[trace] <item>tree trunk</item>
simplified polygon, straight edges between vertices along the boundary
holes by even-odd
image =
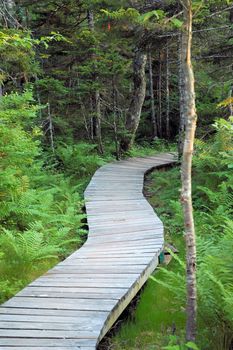
[[[3,0],[1,5],[0,18],[0,22],[2,22],[3,26],[5,26],[8,28],[19,28],[20,26],[20,24],[16,18],[15,13],[15,1],[11,0]]]
[[[93,136],[96,140],[98,145],[98,150],[100,154],[104,154],[103,147],[102,139],[101,124],[101,110],[100,93],[99,89],[96,88],[96,89],[95,93],[93,97],[94,103],[94,116],[92,116],[91,121],[92,124],[91,129],[93,132]],[[89,10],[88,9],[87,18],[88,22],[89,30],[94,33],[95,29],[94,16],[93,11]],[[94,83],[98,81],[98,78],[96,70],[96,66],[94,66],[93,79]],[[96,58],[94,53],[92,53],[92,58],[94,62]]]
[[[169,50],[168,43],[167,41],[166,54],[166,138],[169,139],[170,137],[170,74],[169,57]]]
[[[121,141],[121,149],[123,152],[128,151],[133,144],[135,137],[136,132],[140,121],[142,107],[144,102],[146,90],[146,85],[145,68],[147,59],[147,55],[141,49],[137,48],[134,59],[133,70],[133,85],[132,98],[126,118],[126,133],[123,137]]]
[[[151,117],[153,129],[153,133],[152,135],[153,139],[157,137],[157,124],[155,110],[155,104],[154,91],[153,72],[152,64],[151,49],[149,49],[148,54],[148,59],[149,77],[150,93],[151,111]]]
[[[178,57],[179,77],[179,100],[180,118],[179,125],[178,146],[178,152],[179,160],[182,156],[183,152],[184,141],[185,121],[185,107],[184,98],[185,92],[184,69],[185,60],[187,49],[184,40],[184,35],[182,32],[179,36],[178,43]]]
[[[114,75],[112,80],[113,98],[113,119],[114,137],[115,144],[116,156],[116,160],[119,160],[120,158],[119,142],[118,139],[118,131],[117,114],[117,94],[115,81],[115,77]]]
[[[89,118],[87,116],[87,112],[84,104],[82,100],[80,95],[78,93],[78,99],[79,103],[83,118],[84,126],[86,131],[87,137],[90,141],[93,140],[93,134],[91,128],[92,124],[92,120],[90,124],[89,122]],[[80,82],[78,76],[77,78],[77,86],[79,89],[80,85]]]
[[[6,5],[8,9],[8,10],[13,11],[13,10],[15,6],[15,2],[12,0],[5,0]]]
[[[187,301],[186,310],[187,314],[186,329],[186,340],[189,341],[195,342],[196,336],[196,325],[197,303],[196,278],[196,242],[192,202],[192,177],[191,173],[192,169],[192,159],[197,116],[196,113],[195,98],[194,77],[191,59],[192,33],[192,0],[182,0],[184,15],[184,32],[183,37],[186,48],[186,55],[184,60],[182,60],[183,65],[185,92],[184,98],[185,116],[185,133],[182,166],[182,190],[181,199],[183,207],[186,245],[186,272],[187,294]]]
[[[52,119],[50,104],[49,100],[48,102],[48,127],[50,138],[50,142],[51,148],[53,153],[55,153],[54,142],[54,131]]]
[[[233,115],[233,104],[232,100],[233,86],[230,87],[229,96],[230,100],[229,107],[230,117],[232,117]]]
[[[88,10],[87,15],[88,26],[90,31],[94,32],[94,15],[92,10]]]
[[[102,139],[101,121],[101,111],[100,94],[98,88],[95,92],[95,96],[96,114],[96,136],[98,144],[98,151],[101,155],[102,154],[104,153]]]
[[[158,129],[160,138],[162,138],[162,65],[161,56],[161,52],[159,52],[159,67],[158,84]]]

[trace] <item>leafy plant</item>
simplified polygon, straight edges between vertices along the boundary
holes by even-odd
[[[83,203],[80,185],[73,185],[70,178],[56,172],[53,166],[49,171],[45,166],[41,158],[40,138],[42,134],[36,125],[38,108],[35,104],[31,91],[26,91],[22,94],[12,93],[1,98],[0,103],[1,107],[0,116],[1,120],[0,131],[1,161],[0,165],[1,169],[0,178],[1,182],[0,189],[1,200],[0,208],[0,283],[2,287],[1,300],[5,299],[38,275],[44,272],[57,261],[65,257],[82,244],[82,237],[85,231],[82,227],[85,216],[82,211]]]
[[[57,152],[62,162],[64,169],[68,175],[75,175],[76,177],[80,177],[89,176],[93,174],[97,168],[105,164],[106,160],[102,158],[98,155],[96,145],[94,144],[82,143],[74,145],[62,145],[58,147]]]

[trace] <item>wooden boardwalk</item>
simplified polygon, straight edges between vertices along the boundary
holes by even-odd
[[[158,264],[158,257],[163,247],[163,224],[145,199],[142,193],[144,175],[149,169],[175,162],[175,156],[168,153],[151,157],[130,159],[105,165],[96,172],[85,192],[86,205],[89,228],[89,234],[88,239],[84,246],[44,275],[33,282],[14,297],[0,307],[0,350],[11,350],[16,349],[23,350],[71,350],[75,349],[90,350],[96,349],[97,345],[148,278]]]

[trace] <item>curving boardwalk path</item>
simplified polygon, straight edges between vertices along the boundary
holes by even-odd
[[[44,275],[33,282],[14,297],[0,307],[0,350],[71,350],[75,349],[88,350],[94,350],[99,342],[111,327],[156,267],[158,262],[158,257],[163,247],[163,225],[142,193],[144,175],[149,169],[176,162],[173,154],[166,153],[152,157],[136,158],[108,164],[97,170],[85,192],[86,205],[89,228],[89,237],[84,246]]]

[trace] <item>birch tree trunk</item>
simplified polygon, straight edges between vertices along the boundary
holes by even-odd
[[[192,0],[182,0],[184,15],[184,44],[186,47],[186,55],[183,65],[185,92],[184,98],[185,116],[185,133],[182,166],[182,190],[181,199],[183,207],[186,245],[186,272],[187,294],[187,301],[186,310],[187,314],[186,329],[186,340],[189,341],[195,342],[196,336],[196,325],[197,303],[196,278],[196,242],[192,202],[192,177],[191,173],[192,169],[192,159],[197,116],[196,113],[195,99],[194,76],[191,59],[192,33]]]
[[[184,39],[184,35],[185,34],[181,33],[178,38],[178,57],[179,77],[179,101],[180,115],[179,126],[178,147],[178,154],[179,158],[181,158],[183,153],[184,139],[185,123],[185,119],[184,110],[185,112],[184,103],[185,86],[184,81],[184,70],[183,72],[184,66],[184,62],[186,55],[187,47],[185,46]]]
[[[151,117],[153,130],[153,134],[152,135],[153,139],[157,137],[157,124],[155,110],[155,105],[154,90],[153,73],[152,62],[151,51],[149,48],[148,55],[148,59],[149,77],[150,93],[151,111]]]
[[[128,112],[126,116],[126,126],[125,124],[126,133],[121,140],[121,149],[123,152],[128,151],[133,144],[140,120],[142,107],[145,99],[146,88],[145,65],[146,67],[147,56],[144,51],[138,48],[135,53],[133,68],[133,84],[132,97]]]

